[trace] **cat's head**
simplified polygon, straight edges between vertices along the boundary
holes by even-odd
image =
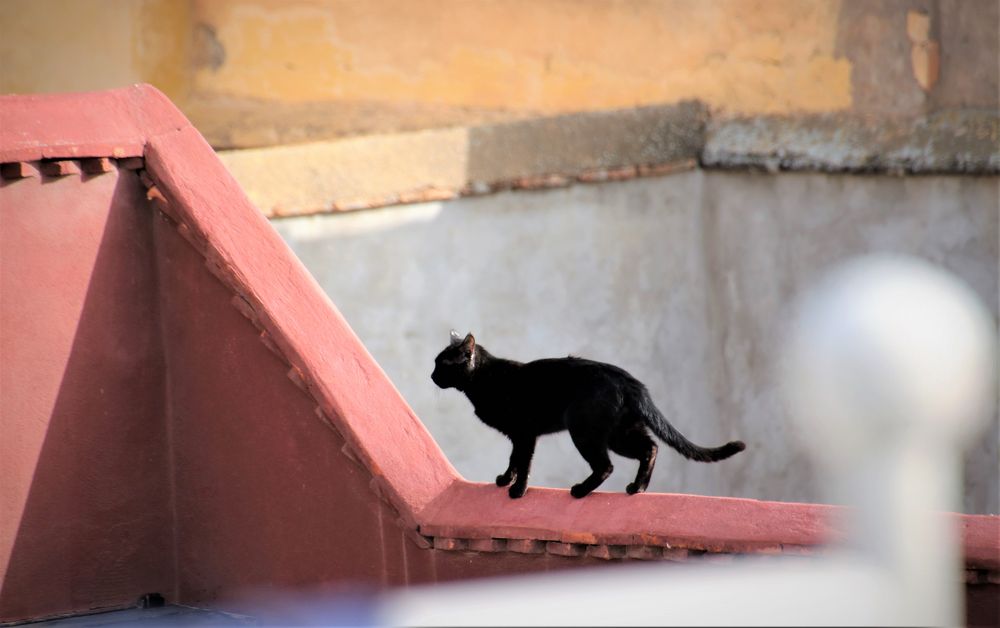
[[[463,338],[453,329],[450,334],[450,343],[435,359],[435,366],[431,376],[435,384],[441,388],[445,389],[454,387],[459,390],[463,390],[475,366],[477,354],[475,337],[470,333]]]

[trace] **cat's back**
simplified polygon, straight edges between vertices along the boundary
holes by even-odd
[[[619,386],[624,385],[628,386],[641,385],[633,376],[623,369],[611,364],[570,355],[563,358],[545,358],[526,363],[522,367],[522,373],[529,378],[544,381],[550,385],[556,385],[563,383],[575,385],[584,384],[593,385],[603,383]]]

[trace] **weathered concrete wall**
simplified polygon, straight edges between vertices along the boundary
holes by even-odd
[[[692,101],[671,105],[568,114],[487,125],[357,137],[322,142],[219,152],[220,158],[260,210],[270,217],[354,210],[486,194],[507,189],[535,189],[566,186],[574,183],[656,176],[697,166],[774,172],[802,170],[875,174],[999,174],[1000,166],[1000,112],[993,110],[956,110],[902,119],[849,114],[823,114],[812,116],[757,116],[749,118],[713,118],[702,103]]]
[[[434,356],[445,344],[449,328],[473,332],[495,354],[523,360],[573,353],[619,364],[647,383],[661,408],[695,442],[713,445],[735,437],[747,440],[748,452],[716,465],[696,464],[663,450],[650,490],[807,501],[823,499],[803,450],[798,446],[779,400],[773,368],[793,299],[829,264],[853,254],[878,250],[918,254],[959,274],[996,312],[998,296],[998,180],[994,177],[921,176],[904,178],[818,174],[761,174],[694,170],[667,176],[531,192],[517,192],[347,214],[283,219],[273,222],[324,288],[464,476],[489,482],[505,465],[509,450],[505,439],[477,421],[460,393],[438,390],[429,379]],[[998,512],[997,437],[995,433],[969,452],[965,501],[966,512]],[[567,487],[589,473],[566,434],[541,439],[531,477],[534,485]],[[615,458],[616,472],[603,488],[620,491],[634,472],[632,461]]]
[[[631,176],[694,167],[705,143],[706,107],[695,101],[676,105],[550,116],[500,124],[348,138],[334,141],[219,152],[220,158],[255,203],[267,216],[284,216],[368,208],[385,205],[447,199],[470,194],[481,194],[512,187],[558,187],[576,180],[593,180],[613,176]]]

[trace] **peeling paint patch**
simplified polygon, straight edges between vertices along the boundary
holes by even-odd
[[[206,67],[217,72],[224,64],[226,60],[226,50],[222,43],[219,39],[213,26],[199,22],[195,28],[194,36],[195,46],[193,60],[195,67]]]
[[[914,77],[924,92],[929,92],[937,82],[940,70],[940,48],[939,43],[930,37],[931,29],[931,18],[926,12],[912,10],[907,13],[907,34],[911,44],[911,64]]]

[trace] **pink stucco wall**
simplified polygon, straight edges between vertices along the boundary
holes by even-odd
[[[0,437],[0,575],[0,619],[13,619],[126,602],[121,593],[127,582],[129,595],[166,588],[173,579],[170,500],[165,498],[169,482],[164,383],[165,366],[158,319],[156,274],[152,234],[153,214],[148,211],[143,188],[134,172],[113,170],[103,175],[4,180],[0,195],[0,295],[2,426]]]

